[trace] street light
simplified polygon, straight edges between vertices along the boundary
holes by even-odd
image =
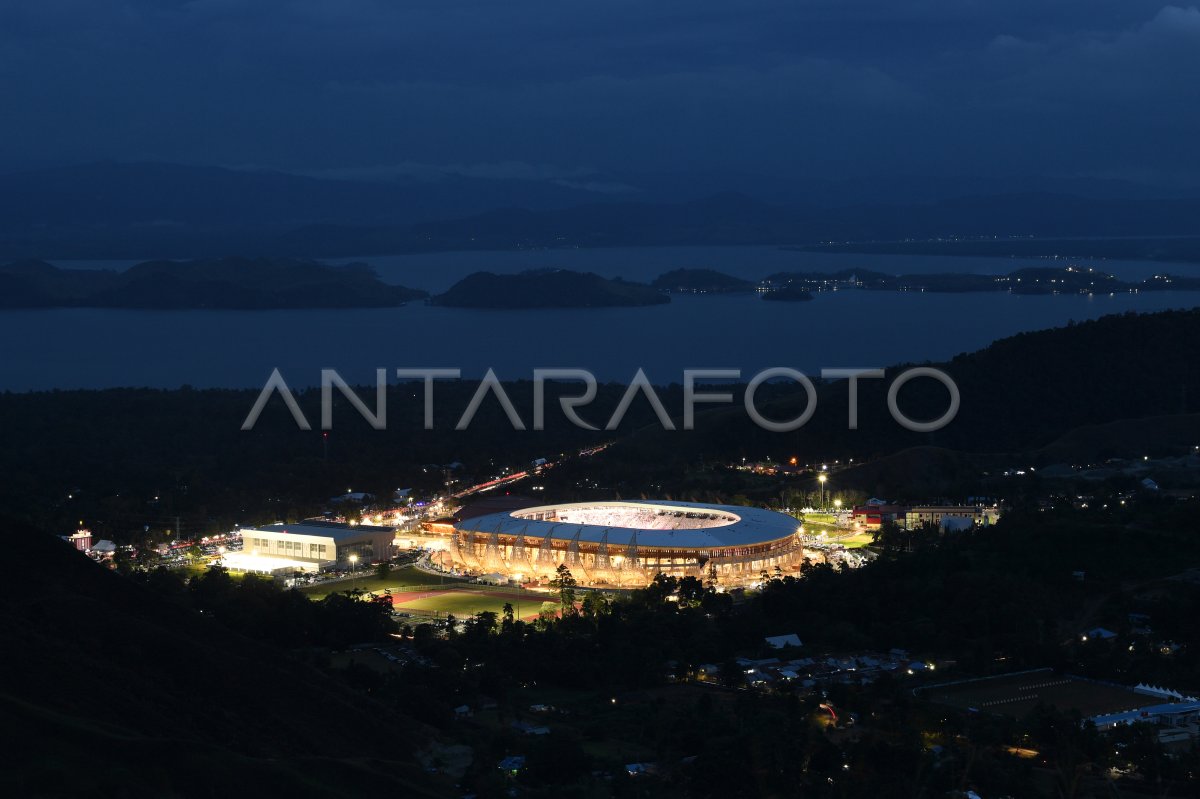
[[[821,507],[824,508],[825,498],[825,485],[828,478],[826,474],[820,474],[818,478],[820,486],[820,497]]]
[[[352,574],[356,570],[356,566],[358,559],[358,554],[350,554],[349,558]]]

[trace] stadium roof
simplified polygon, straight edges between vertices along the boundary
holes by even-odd
[[[497,513],[508,512],[533,507],[539,504],[538,500],[525,496],[519,495],[501,494],[481,497],[463,507],[455,513],[456,520],[463,521],[481,516]]]
[[[243,532],[251,530],[264,532],[283,533],[294,535],[332,538],[337,541],[346,540],[377,533],[390,533],[394,532],[393,528],[368,525],[351,525],[342,523],[307,520],[293,524],[278,523],[251,528],[243,528]]]
[[[547,505],[476,517],[455,524],[457,530],[472,530],[482,534],[523,535],[531,539],[543,538],[550,531],[554,539],[571,540],[578,532],[580,541],[597,543],[603,540],[606,533],[609,545],[627,546],[636,534],[637,546],[680,548],[687,549],[752,545],[784,538],[798,531],[799,523],[794,517],[777,512],[753,507],[658,500],[584,502]],[[654,512],[715,513],[734,517],[730,522],[717,521],[713,526],[682,529],[655,529],[648,526],[631,526],[620,516],[640,510]],[[568,521],[555,521],[520,518],[533,514],[560,510],[569,516],[572,511],[609,508],[614,511],[612,524],[584,524]]]

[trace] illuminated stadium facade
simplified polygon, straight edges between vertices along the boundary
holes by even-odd
[[[691,576],[729,586],[759,581],[762,571],[795,571],[803,557],[798,520],[784,514],[751,507],[643,500],[546,505],[475,517],[456,524],[442,564],[468,572],[499,575],[518,580],[543,581],[553,577],[559,564],[565,564],[579,584],[635,587],[648,584],[658,572],[678,577]]]

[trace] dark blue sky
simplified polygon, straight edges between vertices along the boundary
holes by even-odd
[[[928,175],[1036,175],[1110,177],[1177,185],[1200,185],[1200,7],[1141,0],[685,0],[111,0],[9,0],[0,5],[0,164],[4,169],[102,159],[152,159],[321,173],[378,175],[448,169],[477,175],[546,177],[570,181],[653,172],[749,173],[794,177]]]

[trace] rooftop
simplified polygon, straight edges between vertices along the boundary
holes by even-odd
[[[1200,702],[1185,702],[1181,703],[1164,703],[1135,708],[1127,711],[1094,716],[1091,720],[1098,728],[1105,728],[1121,724],[1128,724],[1140,721],[1155,721],[1162,717],[1167,717],[1200,713]]]
[[[292,535],[332,538],[336,541],[355,538],[376,533],[394,533],[393,528],[381,526],[365,525],[351,525],[343,523],[311,520],[295,523],[278,523],[251,528],[243,528],[243,534],[247,531],[254,531],[278,533],[284,533]]]
[[[575,503],[539,506],[508,512],[494,513],[462,521],[455,526],[460,530],[472,530],[482,534],[523,535],[531,539],[542,538],[550,533],[555,540],[571,540],[578,534],[580,541],[598,543],[606,537],[610,546],[627,546],[635,536],[637,545],[651,547],[701,548],[749,545],[777,540],[794,534],[801,525],[794,517],[778,512],[752,507],[681,502],[665,500],[642,500]]]
[[[486,515],[503,512],[507,512],[536,506],[539,501],[526,496],[506,494],[481,496],[463,507],[455,514],[456,519],[462,521]]]

